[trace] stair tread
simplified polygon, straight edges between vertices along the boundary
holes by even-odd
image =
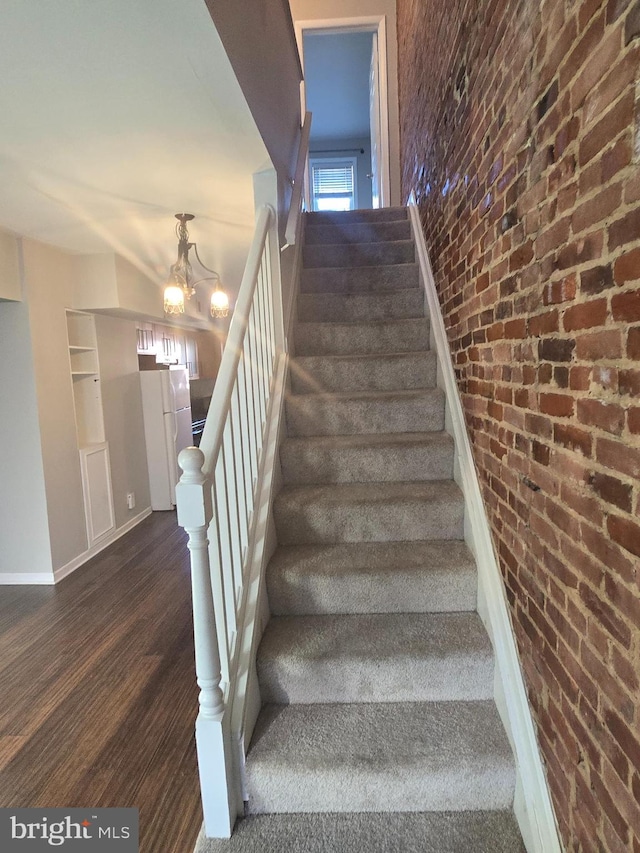
[[[329,224],[337,222],[395,221],[408,219],[408,215],[407,208],[403,206],[391,206],[387,207],[375,208],[368,209],[364,208],[346,211],[309,211],[305,213],[305,217],[308,223]]]
[[[411,224],[409,219],[392,221],[347,222],[321,223],[310,222],[305,230],[305,244],[310,245],[324,245],[336,243],[381,242],[411,239]]]
[[[474,653],[492,659],[492,647],[484,626],[476,612],[460,613],[438,613],[349,614],[345,615],[329,614],[272,617],[265,631],[259,653],[262,658],[284,657],[326,661],[339,658],[366,661],[376,658],[384,659],[402,656],[445,656]]]
[[[323,402],[355,400],[364,402],[382,400],[391,402],[398,401],[398,402],[428,398],[436,398],[440,399],[444,397],[443,391],[439,388],[425,388],[401,389],[387,391],[383,390],[330,391],[324,390],[312,392],[302,392],[288,391],[285,399],[298,401],[302,399],[315,400]]]
[[[393,295],[405,291],[416,291],[420,289],[419,268],[414,262],[398,265],[371,265],[367,267],[320,267],[303,269],[301,276],[301,294],[321,294],[342,295],[368,293],[389,294]]]
[[[489,811],[435,812],[339,813],[273,814],[251,815],[239,820],[230,839],[201,839],[195,853],[283,853],[343,853],[347,852],[388,853],[395,850],[410,853],[526,853],[513,813],[509,810]]]
[[[439,569],[458,570],[463,567],[476,569],[473,556],[463,541],[435,540],[349,543],[291,545],[278,545],[270,564],[271,571],[276,567],[281,570],[312,572],[334,576],[342,574],[345,570],[369,572],[373,570],[383,570],[389,573],[397,573],[401,571],[433,571]]]
[[[389,501],[417,501],[426,503],[439,500],[452,501],[463,501],[463,495],[457,484],[452,479],[414,482],[394,481],[376,483],[374,490],[371,483],[356,483],[285,485],[276,498],[276,503],[287,501],[302,506],[309,503],[320,502],[327,504],[361,503],[380,504]]]
[[[463,540],[430,540],[291,545],[278,545],[267,567],[267,583],[271,612],[275,615],[302,615],[335,613],[444,612],[458,612],[475,609],[477,599],[477,572],[474,559]]]
[[[306,330],[317,327],[317,328],[324,329],[335,327],[344,327],[351,330],[358,327],[370,328],[376,330],[386,327],[395,327],[400,329],[414,326],[417,327],[429,327],[429,319],[425,315],[420,317],[379,319],[365,320],[310,320],[300,321],[296,324],[298,329]]]
[[[477,613],[450,613],[326,614],[272,617],[262,638],[257,663],[263,701],[290,703],[333,702],[388,702],[491,698],[493,683],[493,652],[488,636]]]
[[[479,701],[265,705],[260,714],[248,754],[247,775],[250,811],[417,811],[446,808],[498,808],[512,805],[515,782],[515,769],[511,749],[494,702],[487,700]]]
[[[453,447],[453,438],[444,430],[425,432],[348,434],[343,435],[317,436],[291,436],[284,439],[283,444],[294,446],[314,446],[320,448],[346,449],[350,448],[385,447],[421,447],[444,448],[448,449]]]
[[[330,362],[334,363],[341,362],[366,361],[370,362],[396,360],[405,360],[409,361],[424,360],[433,361],[436,357],[435,352],[431,350],[420,350],[408,352],[372,353],[338,354],[308,355],[295,356],[292,360],[294,362],[314,362],[321,363]]]

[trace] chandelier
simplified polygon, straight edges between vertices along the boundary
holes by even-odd
[[[178,222],[176,226],[176,235],[178,239],[178,252],[176,262],[170,267],[169,274],[164,291],[164,310],[166,314],[180,314],[185,312],[185,299],[189,299],[195,294],[197,285],[206,281],[212,281],[216,283],[211,295],[210,310],[211,316],[215,318],[223,318],[229,315],[229,301],[227,296],[221,288],[220,275],[215,271],[205,266],[199,256],[196,243],[190,242],[186,223],[194,219],[194,214],[174,214]],[[206,272],[210,274],[196,278],[189,257],[189,249],[193,249],[197,262]]]

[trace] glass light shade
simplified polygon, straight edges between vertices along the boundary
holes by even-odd
[[[229,315],[229,300],[226,294],[220,289],[216,288],[211,295],[211,305],[210,312],[212,317],[217,318],[223,318]]]
[[[170,284],[165,287],[164,294],[164,312],[167,314],[180,314],[185,312],[185,295],[183,289],[177,285]]]

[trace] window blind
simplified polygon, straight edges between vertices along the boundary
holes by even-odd
[[[314,197],[330,196],[334,198],[351,198],[354,193],[354,181],[353,166],[349,164],[343,165],[313,165],[313,193]]]

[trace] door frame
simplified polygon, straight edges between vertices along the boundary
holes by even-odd
[[[342,34],[348,32],[376,32],[378,37],[378,65],[380,113],[380,152],[381,192],[380,207],[389,207],[391,202],[390,187],[390,155],[389,132],[386,18],[385,14],[358,17],[303,20],[295,21],[295,31],[300,59],[304,74],[304,59],[303,38],[305,31],[312,31],[316,34]],[[301,117],[306,114],[306,92],[304,78],[300,85],[301,103]],[[309,209],[310,200],[307,186],[307,208]]]

